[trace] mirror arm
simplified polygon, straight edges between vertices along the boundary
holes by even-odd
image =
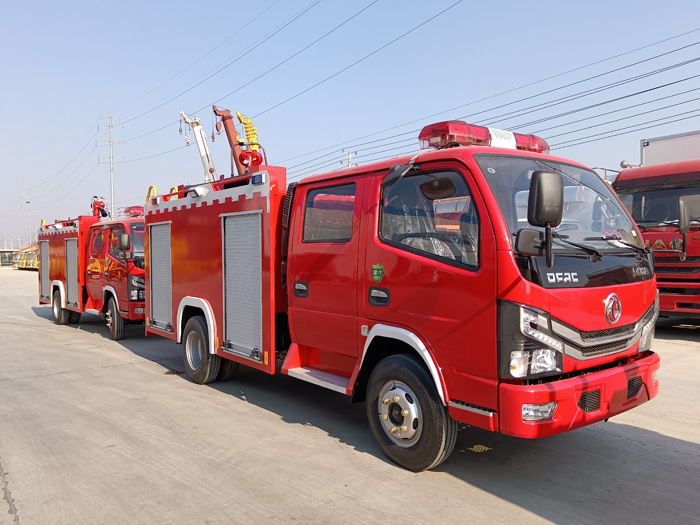
[[[551,228],[551,224],[547,221],[545,228],[545,241],[546,263],[546,267],[551,268],[553,264],[553,256],[552,249],[553,237]]]

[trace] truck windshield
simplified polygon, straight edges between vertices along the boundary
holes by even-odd
[[[475,155],[476,160],[490,186],[513,237],[520,229],[525,228],[544,231],[527,223],[527,215],[530,179],[534,171],[540,170],[561,173],[564,185],[564,206],[562,223],[552,230],[560,235],[554,241],[553,250],[558,253],[582,254],[582,249],[574,247],[573,243],[593,248],[598,252],[628,252],[632,246],[643,248],[641,236],[626,210],[619,203],[609,186],[592,171],[554,161],[499,155]]]
[[[135,255],[144,255],[144,223],[138,224],[131,224],[131,238],[132,250]]]
[[[700,196],[700,187],[684,187],[682,188],[636,188],[628,190],[619,190],[618,195],[629,212],[638,224],[646,228],[664,225],[676,225],[678,220],[678,203],[679,197]],[[700,197],[692,199],[686,199],[691,219],[695,221],[700,220]]]

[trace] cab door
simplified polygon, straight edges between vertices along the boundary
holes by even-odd
[[[346,377],[352,374],[358,355],[358,256],[362,225],[361,207],[364,188],[364,176],[355,176],[334,181],[298,186],[290,233],[290,253],[287,277],[289,316],[293,341],[299,345],[302,365]]]
[[[439,163],[424,163],[419,170],[414,169],[388,188],[381,189],[380,182],[388,172],[379,173],[371,185],[371,200],[369,224],[375,231],[368,235],[366,259],[361,274],[364,287],[363,309],[372,326],[378,322],[403,328],[420,338],[433,356],[446,381],[451,398],[489,408],[497,408],[496,372],[497,368],[497,341],[496,318],[497,309],[496,250],[494,234],[485,205],[468,170],[460,163],[443,161]]]
[[[105,250],[104,263],[104,286],[112,288],[117,296],[118,304],[121,311],[128,311],[128,277],[126,261],[123,259],[124,253],[119,250],[119,235],[125,233],[124,225],[119,224],[111,227],[108,236],[109,242]]]
[[[103,305],[104,296],[103,292],[104,280],[104,252],[107,243],[106,240],[108,231],[108,227],[104,227],[96,226],[90,230],[89,244],[88,249],[86,267],[86,285],[88,293],[88,301],[85,308],[101,310]]]

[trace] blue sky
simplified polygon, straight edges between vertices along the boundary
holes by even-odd
[[[106,146],[107,130],[97,131],[102,115],[118,116],[115,143],[115,207],[141,204],[151,183],[162,193],[177,184],[200,182],[202,170],[195,144],[188,147],[178,131],[179,110],[201,118],[208,135],[212,128],[211,103],[252,116],[270,163],[288,167],[290,179],[339,168],[349,150],[360,163],[416,150],[418,129],[432,122],[457,118],[525,133],[538,133],[553,146],[552,153],[592,166],[617,169],[621,160],[639,161],[639,140],[700,129],[700,75],[700,25],[700,4],[685,1],[649,2],[644,1],[510,2],[360,0],[349,2],[326,0],[261,0],[257,2],[139,2],[124,0],[117,3],[77,1],[7,2],[2,8],[2,58],[0,155],[0,244],[28,240],[30,190],[33,231],[43,217],[47,222],[88,213],[92,195],[109,196],[109,169]],[[210,147],[218,174],[230,171],[225,137],[221,134]]]

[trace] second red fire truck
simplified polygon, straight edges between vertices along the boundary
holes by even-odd
[[[125,217],[105,220],[106,214],[104,200],[94,197],[92,203],[92,214],[42,225],[38,233],[39,256],[39,304],[51,304],[54,319],[57,324],[77,323],[84,312],[104,315],[112,340],[123,339],[125,323],[144,323],[144,219],[142,206],[125,208]]]
[[[658,312],[658,296],[651,258],[632,219],[608,185],[584,165],[547,155],[548,145],[541,138],[450,121],[428,126],[420,133],[421,144],[433,151],[314,176],[287,185],[285,168],[260,164],[263,156],[240,147],[228,112],[221,113],[237,165],[245,170],[238,176],[213,178],[203,184],[178,186],[174,192],[149,199],[145,211],[146,331],[182,343],[185,370],[197,384],[230,378],[240,363],[271,374],[280,372],[366,402],[368,423],[380,447],[392,460],[414,472],[435,467],[447,458],[455,444],[458,422],[522,438],[546,437],[597,422],[640,405],[657,395],[659,358],[651,349]]]

